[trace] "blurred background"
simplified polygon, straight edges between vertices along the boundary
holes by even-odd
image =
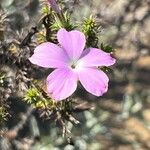
[[[9,139],[6,137],[0,137],[0,144],[1,150],[64,150],[150,150],[150,54],[150,0],[69,0],[65,0],[65,7],[68,8],[72,16],[72,20],[79,22],[83,20],[83,18],[90,16],[91,14],[96,17],[97,22],[101,25],[101,31],[99,35],[99,41],[105,43],[110,44],[115,50],[114,56],[116,57],[117,61],[116,65],[113,66],[113,71],[108,73],[110,80],[108,93],[101,97],[97,98],[89,94],[82,96],[79,95],[78,99],[89,102],[93,109],[82,113],[78,113],[76,117],[80,122],[80,124],[73,126],[72,124],[68,124],[68,128],[71,130],[72,136],[70,143],[62,137],[52,120],[50,122],[44,121],[35,114],[30,114],[26,124],[19,132],[15,139]],[[16,32],[20,32],[23,30],[27,32],[31,27],[36,25],[41,16],[40,12],[41,4],[38,0],[26,0],[22,1],[18,0],[0,0],[0,9],[7,13],[7,17],[9,20],[9,27]],[[10,129],[15,128],[19,117],[25,111],[28,106],[15,95],[12,99],[15,99],[15,104],[11,102],[11,113],[12,117],[3,126],[3,128]],[[12,68],[7,67],[8,76],[14,76]],[[15,37],[10,33],[9,29],[5,29],[9,33],[7,36],[8,40]]]

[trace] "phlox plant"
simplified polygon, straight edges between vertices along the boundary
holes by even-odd
[[[66,10],[62,4],[62,2],[60,6],[60,1],[48,0],[46,4],[43,5],[43,17],[41,20],[43,26],[35,31],[38,32],[42,29],[42,38],[37,36],[37,40],[40,39],[28,59],[31,67],[42,67],[42,69],[46,68],[50,68],[53,70],[47,77],[44,82],[46,88],[42,88],[38,83],[38,81],[32,80],[30,85],[23,99],[28,103],[32,105],[34,109],[40,110],[42,116],[46,116],[46,119],[51,119],[52,117],[56,124],[63,129],[63,133],[69,133],[66,127],[66,121],[76,124],[80,122],[74,117],[74,112],[82,112],[90,109],[90,106],[85,104],[81,105],[81,101],[79,101],[76,98],[75,92],[79,84],[89,93],[97,97],[101,96],[107,92],[108,90],[109,79],[105,71],[110,69],[108,68],[114,64],[115,64],[116,60],[112,55],[113,49],[109,46],[101,43],[99,48],[98,38],[100,27],[95,20],[95,18],[91,16],[88,18],[84,18],[82,23],[78,23],[71,21],[71,16]]]
[[[111,55],[110,53],[107,53],[100,49],[91,47],[85,48],[86,44],[86,39],[85,34],[75,29],[71,31],[66,31],[68,30],[62,27],[57,31],[57,38],[58,44],[50,42],[45,42],[39,45],[35,48],[34,53],[29,59],[31,63],[45,68],[54,68],[55,70],[48,76],[46,81],[47,87],[47,93],[53,100],[58,101],[64,100],[69,97],[74,93],[77,88],[78,80],[82,84],[86,91],[96,96],[101,96],[107,92],[109,79],[108,76],[101,70],[97,67],[108,66],[106,67],[113,65],[116,61]],[[55,0],[49,0],[50,5],[55,12],[58,16],[61,22],[62,21],[64,24],[64,20],[61,20],[64,17],[59,17],[59,16],[63,16],[63,12],[60,9]]]
[[[92,15],[87,18],[83,18],[83,20],[80,24],[75,22],[71,21],[71,15],[64,8],[62,1],[50,0],[46,0],[42,8],[43,12],[42,18],[39,22],[22,40],[23,42],[17,41],[17,44],[13,43],[9,43],[8,46],[2,46],[0,55],[7,53],[4,59],[10,61],[17,66],[18,75],[15,79],[19,81],[16,92],[19,88],[20,82],[23,81],[28,89],[22,88],[21,90],[23,94],[23,100],[30,104],[33,110],[37,109],[41,112],[40,116],[44,116],[49,120],[53,118],[58,126],[62,128],[64,134],[69,133],[66,127],[66,120],[73,124],[77,124],[80,122],[74,117],[74,113],[91,109],[89,105],[84,103],[81,104],[75,96],[73,96],[79,84],[89,93],[98,97],[104,94],[108,91],[109,79],[105,71],[110,69],[108,68],[116,63],[116,59],[112,55],[113,49],[108,45],[104,45],[102,42],[99,47],[98,38],[100,27],[95,20],[97,20]],[[34,79],[30,72],[40,68],[37,67],[50,68],[54,70],[47,76],[44,82],[46,89],[39,85],[39,80]],[[6,117],[7,113],[5,103],[3,100],[2,107],[0,107],[0,121]],[[0,75],[0,87],[4,88],[4,83],[5,77]],[[14,91],[12,87],[8,86],[11,92],[8,94],[3,93],[4,96],[10,95]],[[10,44],[14,44],[15,50],[10,50]],[[6,51],[8,47],[9,51]]]

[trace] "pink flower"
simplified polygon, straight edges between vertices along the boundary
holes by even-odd
[[[90,93],[96,96],[100,96],[107,92],[108,88],[108,83],[109,79],[105,73],[97,68],[99,66],[110,66],[115,63],[115,59],[111,57],[111,55],[99,49],[95,48],[88,48],[84,50],[85,45],[86,41],[85,37],[83,33],[75,30],[69,32],[64,29],[60,29],[57,34],[57,38],[60,46],[49,42],[44,43],[36,47],[33,55],[29,59],[32,63],[42,67],[49,68],[56,68],[47,78],[47,89],[49,94],[57,101],[65,99],[73,94],[77,87],[77,82],[80,81],[84,88]]]

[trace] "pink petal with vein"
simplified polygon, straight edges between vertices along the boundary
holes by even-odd
[[[61,100],[65,99],[73,94],[77,87],[77,83],[78,77],[77,79],[77,74],[75,74],[72,70],[67,68],[62,68],[64,69],[60,68],[62,69],[57,69],[52,72],[47,78],[47,88],[48,92],[52,97],[53,98],[58,101]]]
[[[84,50],[82,54],[80,60],[79,58],[78,64],[85,67],[101,66],[109,66],[113,65],[116,61],[110,54],[103,51],[99,49],[95,48],[89,48],[85,50]]]
[[[65,51],[61,48],[55,44],[48,42],[44,42],[46,43],[43,43],[36,47],[33,55],[29,58],[30,62],[39,66],[47,68],[61,68],[65,66],[67,66],[67,64],[69,61],[69,59]]]
[[[83,33],[75,30],[69,32],[64,29],[60,29],[57,34],[57,38],[60,44],[66,51],[68,55],[71,60],[76,60],[80,57],[85,46],[86,41],[85,37]]]
[[[107,76],[104,72],[99,70],[95,68],[84,68],[78,72],[79,79],[84,88],[90,93],[96,96],[100,96],[107,92],[108,86],[108,82],[109,80]]]

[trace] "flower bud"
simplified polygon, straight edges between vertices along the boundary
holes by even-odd
[[[48,1],[50,4],[52,8],[56,13],[60,14],[61,12],[61,11],[57,3],[56,4],[56,0],[48,0]]]

